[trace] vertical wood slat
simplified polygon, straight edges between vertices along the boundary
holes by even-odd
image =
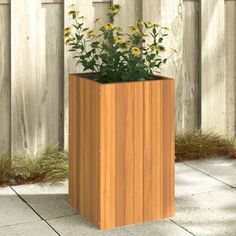
[[[38,135],[39,139],[38,140],[39,145],[43,148],[46,144],[56,143],[62,145],[64,137],[63,128],[63,109],[64,111],[63,102],[63,72],[64,74],[63,65],[63,48],[64,43],[63,36],[63,8],[62,4],[42,4],[40,12],[40,24],[41,28],[40,35],[40,43],[41,52],[40,63],[40,68],[38,72],[40,75],[40,80],[38,88],[39,92],[38,96],[40,113],[39,114],[39,123],[40,131]]]
[[[174,134],[173,125],[171,121],[174,119],[174,115],[172,111],[174,107],[174,96],[173,84],[169,83],[163,83],[163,88],[162,92],[163,96],[162,116],[162,136],[163,140],[162,145],[163,150],[162,155],[163,155],[162,162],[162,213],[166,216],[170,216],[173,214],[174,204],[174,194],[173,190],[174,186],[173,187],[174,179],[174,173],[172,169],[174,166],[173,162],[174,162],[173,156],[174,154]],[[165,107],[169,107],[172,108],[168,111]],[[169,165],[172,168],[168,168]]]
[[[224,37],[225,27],[224,20],[225,16],[224,11],[224,0],[201,0],[200,10],[201,24],[201,92],[202,106],[201,111],[202,129],[211,129],[217,132],[224,133],[226,129],[226,93],[225,70],[225,44]]]
[[[10,78],[10,46],[11,48],[10,39],[10,5],[0,5],[0,62],[0,122],[0,156],[6,156],[10,155],[11,145],[11,130],[10,126],[11,126],[10,122],[11,118],[11,104],[10,83],[11,85]]]
[[[117,84],[116,87],[116,106],[115,104],[116,109],[116,113],[115,117],[119,117],[119,119],[116,119],[116,131],[115,129],[116,138],[115,136],[116,142],[116,171],[115,169],[116,175],[116,188],[115,193],[116,191],[116,197],[115,201],[116,205],[116,213],[115,211],[116,217],[116,226],[121,226],[125,224],[125,141],[126,143],[125,136],[123,130],[125,130],[125,99],[124,84]]]
[[[152,219],[152,183],[152,167],[152,155],[151,144],[150,146],[152,139],[151,132],[155,132],[151,130],[152,119],[151,102],[152,104],[151,97],[151,83],[144,83],[143,86],[144,93],[143,93],[144,115],[143,117],[144,121],[143,125],[144,133],[144,137],[143,146],[144,150],[143,157],[143,177],[144,185],[143,189],[144,193],[143,200],[144,207],[143,216],[145,221],[148,221]]]
[[[144,152],[143,146],[143,142],[144,138],[143,137],[144,129],[143,124],[144,126],[143,119],[144,110],[143,93],[144,93],[142,84],[137,82],[138,83],[134,83],[133,87],[134,99],[133,97],[134,102],[133,106],[134,106],[133,110],[134,114],[133,126],[134,132],[134,140],[133,138],[134,151],[133,156],[134,154],[134,190],[134,223],[138,223],[143,222],[144,218],[143,217],[143,208],[144,210],[143,201],[144,203],[143,196],[143,185],[144,187],[143,178],[144,173],[143,166],[143,150]]]
[[[170,215],[168,216],[173,216],[175,213],[175,121],[175,108],[176,104],[175,93],[175,85],[173,80],[170,86],[170,97],[171,95],[170,104],[170,115],[169,113],[170,119],[170,164],[169,162],[170,168],[170,179],[171,183],[170,184],[170,213],[169,211]],[[160,107],[162,108],[161,105],[160,103]],[[160,135],[163,136],[163,133]],[[162,123],[161,121],[161,125],[162,127]],[[160,167],[161,169],[161,164]]]
[[[38,131],[39,113],[38,88],[40,73],[39,63],[40,55],[40,51],[36,50],[38,48],[40,36],[39,34],[40,24],[40,13],[41,1],[37,0],[33,1],[29,0],[25,0],[23,5],[21,0],[12,0],[11,3],[11,102],[12,114],[11,118],[12,130],[11,129],[12,152],[16,152],[32,154],[36,154],[38,143]]]
[[[181,103],[183,104],[182,115],[183,118],[181,128],[188,130],[194,130],[200,128],[200,80],[199,74],[200,72],[199,63],[199,59],[200,55],[199,48],[200,43],[199,42],[199,5],[200,5],[199,1],[184,1],[183,18],[184,29],[183,36],[183,75],[182,96]]]
[[[125,132],[125,147],[124,145],[125,151],[125,224],[132,224],[134,221],[134,181],[133,183],[134,177],[134,151],[133,147],[134,135],[133,122],[134,124],[133,102],[134,102],[133,93],[133,83],[129,83],[124,86],[125,106],[123,109],[125,109],[125,126],[123,132]]]
[[[80,162],[77,161],[77,156],[78,154],[81,150],[82,146],[78,149],[80,141],[80,134],[79,134],[81,127],[79,127],[79,123],[81,120],[81,114],[79,105],[80,97],[79,97],[82,91],[81,88],[81,84],[79,80],[75,77],[71,76],[71,78],[69,84],[69,96],[70,94],[69,101],[69,106],[70,116],[69,125],[70,123],[69,132],[69,137],[70,141],[69,150],[69,155],[71,158],[69,164],[69,200],[70,204],[76,209],[81,211],[80,206],[82,206],[80,200],[83,196],[80,196],[80,192],[81,184],[80,180],[80,176],[77,175],[78,171],[76,171],[76,168],[82,169],[80,165]],[[78,189],[76,186],[80,186]],[[78,114],[78,119],[77,117]]]
[[[78,136],[79,143],[77,144],[79,147],[79,152],[78,152],[76,157],[73,157],[79,159],[77,169],[79,166],[80,171],[75,170],[79,175],[78,180],[78,184],[76,184],[77,188],[79,188],[78,190],[79,196],[78,194],[79,200],[79,210],[82,214],[84,212],[85,200],[84,187],[85,189],[85,177],[84,179],[85,174],[84,161],[84,152],[85,144],[84,146],[85,121],[85,105],[84,107],[85,101],[84,102],[85,97],[84,92],[85,91],[85,87],[84,80],[80,80],[79,83],[79,103],[78,101],[79,107],[79,133],[79,138]],[[70,112],[70,116],[72,116],[71,114]]]
[[[159,130],[159,132],[152,132],[151,135],[151,141],[152,163],[152,186],[151,184],[152,190],[152,202],[154,203],[152,207],[152,218],[156,219],[160,219],[161,217],[161,213],[160,209],[162,204],[161,200],[162,200],[160,193],[162,191],[162,187],[161,178],[163,169],[161,167],[162,162],[161,164],[162,146],[162,123],[166,122],[165,121],[161,116],[162,112],[162,81],[159,81],[159,83],[153,83],[151,87],[151,111],[152,109],[151,131],[155,131]]]
[[[142,17],[142,0],[128,0],[130,1],[122,0],[113,0],[112,3],[113,5],[117,4],[121,6],[121,10],[118,17],[117,18],[115,23],[120,26],[126,30],[127,30],[128,27],[133,25],[136,24],[136,21],[141,19]]]
[[[116,224],[115,219],[116,218],[115,214],[116,210],[115,205],[115,190],[116,192],[115,185],[115,170],[116,166],[115,151],[115,125],[116,117],[114,117],[115,111],[115,88],[114,83],[113,85],[101,87],[100,96],[102,97],[101,101],[104,101],[104,104],[101,102],[101,106],[105,106],[101,113],[101,126],[100,131],[102,136],[103,136],[100,140],[101,143],[104,142],[101,146],[100,155],[100,165],[102,162],[102,166],[105,166],[105,169],[101,169],[102,180],[101,185],[104,185],[101,187],[102,191],[105,189],[105,196],[103,192],[101,197],[103,204],[99,210],[105,212],[104,219],[103,218],[104,223],[100,227],[115,227]]]
[[[84,193],[85,197],[84,208],[84,216],[87,218],[91,218],[90,210],[91,208],[91,195],[92,197],[91,188],[92,184],[91,183],[92,180],[90,176],[90,171],[92,162],[91,161],[91,155],[92,147],[91,149],[92,142],[90,139],[90,131],[91,133],[90,121],[89,117],[91,117],[90,111],[91,111],[91,83],[90,84],[88,80],[84,80],[84,90],[86,91],[84,94],[84,135],[84,185]]]
[[[236,99],[236,72],[235,68],[236,60],[236,43],[235,45],[236,39],[236,1],[226,1],[225,4],[225,34],[226,56],[226,69],[225,67],[226,75],[226,108],[227,114],[226,112],[227,125],[226,130],[228,134],[232,137],[234,137],[236,133],[236,105],[235,107]]]

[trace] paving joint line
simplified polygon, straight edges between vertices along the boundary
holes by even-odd
[[[28,202],[19,194],[18,193],[14,188],[13,189],[11,185],[10,187],[19,198],[33,211],[36,215],[50,227],[58,236],[61,236],[54,227],[41,216]]]
[[[170,221],[178,226],[190,234],[194,236],[197,236],[191,232],[179,224],[173,220],[169,218]]]
[[[0,226],[0,229],[5,227],[9,227],[14,226],[22,225],[30,223],[40,222],[41,220],[42,219],[39,220],[29,221],[17,223],[6,225],[4,225]]]
[[[58,216],[50,218],[45,219],[46,221],[60,218],[69,217],[74,216],[79,214],[75,213],[73,214],[61,216]]]
[[[197,195],[211,193],[212,192],[216,192],[222,189],[218,189],[217,188],[207,191],[195,193],[186,195],[176,196],[175,197],[176,199],[181,198],[193,197]]]
[[[182,163],[185,164],[187,166],[192,168],[193,169],[198,171],[203,174],[207,175],[207,176],[212,178],[218,181],[219,182],[220,182],[232,188],[236,188],[236,187],[231,186],[231,185],[224,182],[215,177],[210,175],[211,174],[208,174],[205,172],[198,169],[197,168],[190,165],[184,162]]]

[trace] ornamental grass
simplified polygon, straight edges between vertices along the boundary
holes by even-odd
[[[67,153],[55,145],[46,147],[42,152],[38,153],[36,157],[25,156],[21,155],[13,155],[11,158],[4,156],[0,158],[0,185],[15,185],[29,183],[41,182],[55,184],[59,183],[64,180],[68,178],[68,157]]]
[[[213,133],[215,132],[198,130],[197,131],[193,131],[177,132],[176,139],[176,161],[194,160],[199,159],[203,159],[213,157],[223,156],[235,158],[236,156],[235,144],[235,140],[219,134]]]

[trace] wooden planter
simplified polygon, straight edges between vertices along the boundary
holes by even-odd
[[[166,218],[174,215],[174,80],[164,77],[159,80],[121,83],[103,84],[84,78],[82,74],[71,74],[69,80],[69,173],[69,195],[70,203],[79,213],[101,229],[106,229],[125,225]]]

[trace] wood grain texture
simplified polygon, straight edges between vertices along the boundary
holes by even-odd
[[[227,126],[226,129],[229,136],[233,137],[235,136],[236,128],[236,108],[235,104],[236,100],[236,73],[235,69],[236,61],[236,43],[235,45],[236,37],[236,1],[229,1],[225,2],[225,34],[226,56],[226,97],[226,108],[227,114],[226,112],[227,123],[226,121]]]
[[[12,76],[11,81],[11,107],[12,111],[11,122],[12,152],[27,154],[33,156],[48,144],[63,144],[63,85],[63,68],[62,64],[63,52],[63,9],[61,4],[51,4],[41,5],[41,1],[31,1],[25,0],[22,6],[22,1],[14,0],[11,3],[11,72]]]
[[[10,41],[10,5],[0,5],[0,62],[0,122],[0,156],[6,156],[10,155],[11,143],[11,126],[10,122],[11,118],[11,114],[10,99],[11,98],[10,91],[11,76],[10,75],[10,46],[11,48]]]
[[[216,132],[225,133],[226,129],[226,92],[225,69],[225,44],[224,37],[225,23],[224,0],[201,0],[201,8],[200,12],[201,20],[201,86],[201,97],[202,101],[201,108],[201,121],[203,129],[211,129]]]
[[[30,0],[25,0],[23,5],[21,0],[12,0],[11,3],[11,105],[12,113],[11,120],[12,128],[11,132],[12,152],[21,153],[26,153],[31,155],[35,155],[38,149],[38,133],[40,123],[39,122],[39,106],[38,89],[40,78],[40,51],[36,50],[40,44],[40,14],[41,0],[32,1]]]
[[[64,133],[62,128],[64,120],[63,113],[64,108],[63,105],[63,90],[64,86],[63,77],[63,73],[64,73],[62,60],[64,51],[63,28],[63,6],[60,4],[47,4],[42,6],[40,12],[41,19],[40,20],[41,29],[40,36],[41,37],[40,44],[41,57],[40,60],[40,68],[38,72],[40,75],[40,79],[38,87],[39,111],[40,111],[39,116],[38,143],[38,149],[44,148],[46,144],[57,143],[63,146]]]
[[[70,158],[70,197],[71,205],[82,215],[102,230],[130,224],[165,218],[174,215],[174,81],[170,79],[164,79],[152,81],[124,83],[102,84],[82,77],[78,74],[71,74],[70,79],[70,148],[69,152]],[[78,177],[76,173],[80,173]]]
[[[136,21],[142,19],[142,0],[128,0],[130,1],[122,0],[113,0],[112,3],[113,5],[117,4],[121,6],[121,10],[118,17],[117,18],[115,23],[120,26],[127,30],[128,27],[133,25],[136,24]]]
[[[200,5],[198,1],[188,1],[184,3],[184,7],[183,11],[184,19],[183,45],[183,74],[182,95],[181,102],[183,105],[181,113],[182,113],[182,122],[181,129],[192,130],[200,128],[200,98],[201,100],[200,91],[200,77],[199,75],[200,71],[199,64],[200,52],[199,48],[200,44],[199,39],[199,5]]]
[[[87,80],[78,80],[77,75],[71,75],[69,83],[70,94],[69,103],[70,118],[69,135],[70,142],[69,149],[70,162],[69,166],[70,170],[69,193],[70,204],[85,217],[91,220],[92,224],[99,224],[99,204],[98,204],[100,197],[99,193],[100,167],[99,157],[100,149],[99,151],[100,133],[98,132],[100,125],[100,100],[99,89],[96,83],[91,83]],[[91,115],[95,119],[88,119]]]

